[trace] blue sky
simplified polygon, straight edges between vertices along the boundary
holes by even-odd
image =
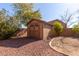
[[[39,11],[42,13],[43,19],[48,21],[51,20],[56,19],[60,19],[62,14],[63,16],[64,14],[68,8],[68,11],[70,14],[73,13],[79,9],[79,4],[66,4],[54,3],[50,3],[52,4],[49,3],[47,4],[35,4],[35,7],[41,10]]]
[[[69,13],[72,13],[79,9],[79,4],[69,4],[55,3],[36,3],[38,4],[34,4],[34,8],[37,9],[39,9],[42,15],[42,19],[47,21],[55,19],[59,19],[58,18],[60,19],[60,16],[65,14],[64,13],[68,8]],[[12,15],[13,13],[13,9],[11,3],[0,3],[0,9],[4,8],[9,11],[9,14]]]
[[[64,15],[64,14],[68,8],[68,11],[70,14],[75,12],[75,11],[79,10],[79,4],[69,4],[55,3],[36,3],[38,4],[34,4],[34,8],[37,9],[39,9],[42,15],[42,19],[46,21],[54,20],[55,19],[61,19],[61,16]],[[5,4],[1,3],[3,4],[0,3],[0,9],[4,8],[9,11],[9,14],[12,15],[13,13],[13,9],[11,5],[11,3],[3,3]],[[77,12],[75,16],[74,14],[74,18],[73,21],[77,20],[77,18],[75,17],[79,16],[79,14]]]
[[[9,13],[11,16],[13,13],[13,9],[11,4],[9,3],[0,3],[0,9],[4,8],[5,9],[10,12]]]

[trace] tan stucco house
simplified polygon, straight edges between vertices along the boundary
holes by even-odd
[[[64,29],[64,30],[61,34],[60,32],[60,36],[64,36],[69,37],[67,36],[79,37],[79,34],[74,33],[72,30],[72,28],[67,28],[65,23],[58,19],[53,20],[48,22],[46,22],[42,20],[37,19],[34,19],[30,20],[27,24],[27,28],[26,29],[22,29],[16,33],[16,36],[19,37],[27,37],[34,38],[41,39],[45,40],[50,39],[54,37],[56,37],[56,33],[51,31],[55,29],[54,28],[53,23],[57,21],[61,23],[63,25]]]
[[[28,37],[32,37],[40,39],[47,39],[48,34],[52,27],[53,26],[44,21],[36,19],[31,19],[33,20],[29,21],[28,25],[27,23],[28,27],[27,25],[28,28],[27,31],[27,35]]]
[[[28,22],[27,27],[27,36],[29,37],[33,37],[38,39],[42,39],[45,40],[49,38],[48,36],[50,31],[53,27],[52,23],[53,25],[53,22],[57,21],[61,22],[64,26],[65,27],[67,26],[62,22],[58,20],[57,19],[53,21],[47,22],[37,19],[32,19],[32,20]]]

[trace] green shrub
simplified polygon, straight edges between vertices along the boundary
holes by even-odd
[[[5,39],[9,38],[16,32],[17,28],[16,26],[7,22],[1,22],[0,25],[0,39]]]
[[[63,33],[63,26],[60,22],[56,21],[56,23],[55,21],[53,25],[54,27],[54,31],[55,31],[57,36],[59,36],[62,31]]]
[[[78,34],[79,34],[79,25],[74,25],[72,29],[73,33]]]

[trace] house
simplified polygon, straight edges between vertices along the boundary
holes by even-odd
[[[49,38],[49,33],[53,27],[53,23],[56,21],[60,22],[61,24],[62,22],[63,27],[66,28],[66,24],[61,21],[57,19],[53,21],[47,22],[46,22],[42,20],[36,19],[32,19],[32,20],[28,22],[27,27],[27,36],[30,37],[34,38],[41,39],[45,40]]]
[[[66,28],[66,24],[58,19],[57,19],[47,22],[52,25],[53,23],[57,21],[58,22],[59,22],[64,26],[62,27]]]
[[[58,19],[52,21],[46,22],[42,20],[37,19],[34,19],[30,20],[27,24],[27,29],[23,29],[19,30],[16,34],[17,34],[17,37],[27,37],[34,38],[41,39],[45,40],[50,39],[54,37],[56,37],[56,33],[51,31],[54,29],[53,23],[57,21],[61,23],[63,25],[64,29],[64,30],[61,34],[60,32],[60,36],[68,36],[79,37],[79,32],[78,34],[74,33],[73,34],[72,28],[67,28],[65,23],[61,21]]]
[[[46,40],[48,36],[49,31],[52,29],[52,25],[47,23],[47,22],[41,20],[35,19],[33,19],[30,21],[29,22],[27,25],[27,35],[28,37],[32,37],[40,39],[45,39]]]

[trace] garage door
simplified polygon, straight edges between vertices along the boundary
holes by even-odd
[[[30,24],[29,31],[29,36],[32,37],[39,39],[41,38],[41,34],[40,29],[41,29],[40,25],[36,24],[32,24],[31,26]]]

